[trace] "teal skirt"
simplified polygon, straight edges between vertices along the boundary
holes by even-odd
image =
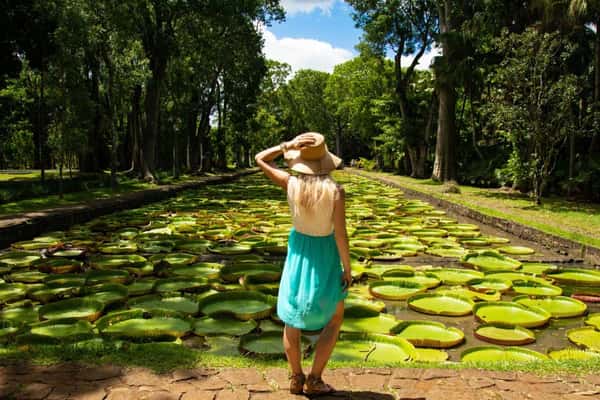
[[[343,271],[341,267],[340,258],[335,239],[333,234],[326,236],[312,236],[301,233],[292,228],[288,242],[288,251],[283,271],[278,294],[277,311],[278,316],[285,324],[295,328],[307,330],[318,330],[323,328],[330,320],[334,314],[339,301],[347,297],[347,291],[343,291]]]

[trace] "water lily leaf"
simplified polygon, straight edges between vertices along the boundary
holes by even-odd
[[[490,324],[495,324],[514,325],[529,328],[541,326],[545,325],[551,317],[551,314],[545,310],[537,307],[530,307],[514,302],[496,301],[498,302],[487,302],[479,303],[474,306],[473,312],[477,320]]]
[[[446,327],[443,323],[432,321],[403,321],[392,329],[392,333],[407,340],[415,346],[420,347],[447,348],[458,345],[464,341],[464,333],[459,329],[452,327]]]
[[[516,347],[507,347],[484,346],[480,347],[474,347],[464,351],[461,355],[461,361],[466,362],[529,362],[549,359],[546,355],[529,349]]]

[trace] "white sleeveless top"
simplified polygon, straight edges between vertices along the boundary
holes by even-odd
[[[312,236],[328,236],[333,232],[334,228],[333,216],[334,206],[334,202],[329,199],[323,199],[320,203],[316,205],[312,214],[308,215],[297,215],[296,210],[296,206],[294,203],[294,195],[299,185],[299,180],[294,176],[290,176],[288,180],[287,191],[287,197],[292,217],[292,222],[295,230],[301,233]]]

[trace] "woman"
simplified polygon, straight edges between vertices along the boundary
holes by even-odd
[[[322,380],[322,374],[335,345],[343,319],[344,305],[343,301],[352,280],[345,216],[345,194],[343,188],[335,183],[329,173],[341,164],[341,159],[328,152],[324,138],[321,134],[310,132],[299,135],[290,142],[286,142],[258,153],[255,158],[257,164],[272,181],[286,190],[293,223],[288,242],[288,250],[278,294],[277,314],[285,324],[283,340],[286,355],[292,372],[290,380],[290,393],[321,394],[333,392],[333,388]],[[314,361],[309,375],[305,376],[302,370],[300,344],[301,330],[322,330],[316,345]],[[272,161],[282,154],[290,169],[299,173],[296,177],[276,167]]]

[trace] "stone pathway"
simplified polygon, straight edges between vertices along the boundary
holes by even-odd
[[[106,400],[279,400],[307,398],[289,394],[287,372],[284,368],[274,368],[263,371],[249,368],[199,369],[180,370],[160,375],[142,368],[123,368],[110,365],[96,366],[84,366],[76,364],[61,364],[45,367],[17,364],[0,367],[0,399],[30,399],[61,400],[65,399]],[[568,375],[543,377],[528,373],[486,371],[473,369],[463,370],[437,369],[383,368],[369,369],[345,368],[325,371],[324,379],[339,390],[334,395],[318,397],[319,399],[412,400],[518,400],[525,399],[562,400],[591,400],[600,398],[600,376],[594,375],[580,377]]]

